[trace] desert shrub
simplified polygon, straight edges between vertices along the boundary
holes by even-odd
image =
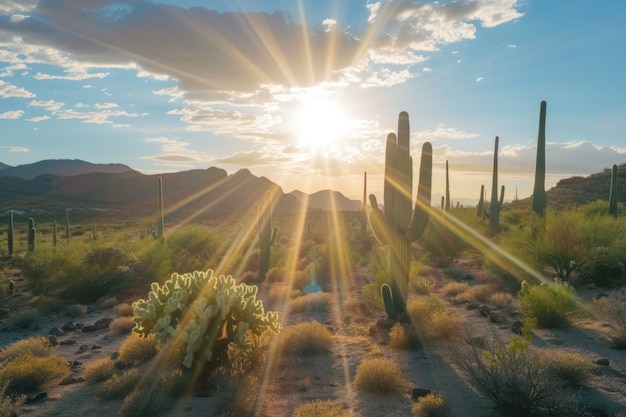
[[[619,349],[626,349],[626,287],[612,292],[606,297],[602,297],[593,301],[593,308],[595,313],[603,320],[607,322],[611,331],[610,338],[615,347]]]
[[[548,374],[552,377],[557,379],[562,382],[565,386],[576,387],[584,385],[590,378],[592,370],[591,362],[579,354],[571,351],[552,349],[544,349],[538,351],[539,359],[544,362]]]
[[[131,332],[135,325],[132,317],[124,316],[115,319],[110,323],[109,328],[114,332],[123,334]]]
[[[286,282],[287,272],[287,268],[283,266],[276,266],[269,269],[266,274],[266,281],[270,283],[282,282]]]
[[[177,271],[186,272],[191,272],[195,270],[205,270],[207,262],[211,261],[219,252],[223,239],[215,230],[206,226],[195,224],[178,228],[167,234],[167,246],[172,258],[172,268]]]
[[[440,299],[433,295],[429,295],[427,296],[421,296],[409,299],[407,306],[407,312],[410,318],[416,323],[422,322],[431,316],[435,312],[445,309]]]
[[[458,294],[454,298],[454,302],[459,304],[471,302],[485,302],[495,290],[490,284],[475,284],[477,285],[472,285],[464,291]]]
[[[431,393],[418,399],[417,403],[412,406],[412,415],[415,417],[447,417],[451,413],[444,398],[437,394]]]
[[[570,325],[573,314],[579,311],[573,287],[565,283],[554,282],[540,285],[531,285],[523,283],[522,288],[519,293],[518,301],[523,312],[527,315],[536,319],[539,326],[545,328],[559,328],[566,327]]]
[[[438,267],[442,268],[449,267],[455,260],[459,258],[467,246],[463,239],[453,233],[448,222],[445,218],[440,221],[437,219],[431,218],[428,223],[426,229],[419,242],[425,249],[428,253],[429,262]]]
[[[150,335],[145,337],[141,337],[133,333],[126,338],[119,347],[119,360],[125,363],[140,364],[144,363],[156,356],[159,350],[158,347],[158,342],[154,336]]]
[[[106,358],[93,361],[85,365],[83,373],[85,380],[88,384],[92,384],[104,381],[110,378],[114,373],[115,369],[115,365],[112,359]]]
[[[66,314],[71,318],[75,318],[85,316],[87,313],[87,306],[83,304],[75,304],[67,306],[66,310]]]
[[[72,247],[66,248],[61,252],[56,252],[42,247],[38,248],[36,252],[24,258],[19,265],[25,277],[28,277],[28,286],[33,295],[45,294],[49,295],[53,293],[63,281],[67,272],[74,270],[80,266],[82,254],[79,248]]]
[[[200,373],[205,372],[208,376],[218,369],[219,365],[227,360],[227,348],[230,343],[246,346],[248,332],[259,335],[270,329],[274,333],[279,333],[281,328],[276,312],[265,312],[261,301],[256,299],[257,287],[241,283],[237,285],[231,276],[214,276],[212,269],[205,272],[196,271],[182,275],[174,273],[162,286],[154,282],[147,300],[141,299],[133,303],[136,326],[133,331],[140,336],[146,337],[153,335],[169,349],[179,352],[182,359],[181,364],[184,368]]]
[[[463,316],[451,310],[446,309],[444,310],[439,310],[434,312],[428,319],[425,331],[428,338],[434,340],[439,340],[443,339],[447,340],[455,338],[465,326],[466,322]]]
[[[289,301],[288,306],[288,311],[293,314],[304,313],[310,313],[314,311],[328,311],[333,297],[332,293],[324,292],[316,292],[297,297]]]
[[[109,296],[102,298],[98,303],[99,307],[103,309],[110,309],[116,307],[119,303],[119,301],[117,297],[113,296]],[[131,316],[132,314],[132,307],[131,309]]]
[[[36,324],[40,318],[40,314],[39,310],[30,307],[26,307],[16,311],[12,311],[7,319],[7,327],[14,329],[25,329],[30,327]]]
[[[514,303],[515,299],[511,294],[504,292],[495,292],[489,296],[488,301],[495,306],[499,308],[505,308],[509,307]]]
[[[442,291],[444,295],[449,296],[455,296],[468,290],[470,286],[467,282],[463,282],[452,281],[447,283],[442,287]]]
[[[40,357],[51,355],[53,351],[53,347],[48,342],[47,338],[41,336],[39,337],[34,337],[23,339],[9,345],[0,351],[0,363],[12,360],[20,356],[27,354]]]
[[[395,323],[392,327],[389,334],[390,338],[389,345],[393,348],[408,350],[419,348],[421,345],[417,333],[411,325],[407,323]]]
[[[44,357],[36,356],[29,352],[13,359],[0,365],[0,386],[6,386],[8,392],[26,392],[36,390],[43,384],[67,374],[69,371],[67,361],[59,355],[54,354]]]
[[[26,399],[26,395],[12,395],[6,393],[6,386],[0,388],[0,417],[14,417],[18,416],[18,412],[24,403]]]
[[[490,340],[479,344],[470,339],[463,344],[463,349],[454,355],[459,365],[468,375],[474,384],[489,398],[504,415],[517,416],[543,416],[564,415],[573,416],[578,415],[573,397],[563,389],[567,386],[561,379],[556,378],[540,354],[530,346],[530,330],[534,324],[532,320],[526,322],[521,336],[515,336],[506,344],[497,336]]]
[[[356,370],[354,381],[357,388],[368,393],[385,394],[396,394],[401,391],[403,382],[401,371],[397,364],[391,360],[378,358],[366,359],[359,364]]]
[[[350,410],[346,410],[342,405],[330,400],[323,401],[321,400],[316,400],[312,402],[298,406],[293,412],[292,417],[353,417],[356,415]]]
[[[291,355],[302,355],[304,356],[330,352],[333,338],[331,332],[324,326],[316,321],[310,321],[296,324],[285,328],[281,340],[281,350],[285,353]]]
[[[101,400],[121,400],[128,396],[138,385],[141,378],[138,369],[132,367],[132,369],[125,371],[119,375],[115,374],[105,381],[97,392],[96,397]]]
[[[124,400],[122,405],[117,415],[121,417],[146,416],[159,414],[164,412],[170,410],[174,403],[173,399],[180,395],[184,390],[187,380],[180,369],[171,369],[166,367],[153,370],[149,377],[144,379],[144,383],[140,383]],[[133,379],[131,376],[127,382]]]
[[[581,275],[585,280],[590,281],[599,286],[608,286],[614,283],[624,282],[623,281],[626,270],[624,263],[624,256],[620,248],[612,247],[598,247],[593,251],[593,256],[585,267]]]
[[[60,298],[41,295],[37,296],[33,297],[29,303],[30,307],[35,309],[39,311],[42,315],[53,313],[59,313],[63,312],[66,308],[66,302]]]
[[[115,313],[120,316],[125,317],[132,317],[133,315],[133,308],[132,304],[128,303],[120,303],[122,304],[117,304],[114,308]]]

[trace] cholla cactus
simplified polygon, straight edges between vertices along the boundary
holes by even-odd
[[[261,301],[256,299],[257,287],[244,284],[236,284],[232,276],[216,276],[210,269],[205,272],[197,271],[181,275],[175,272],[162,286],[154,281],[147,300],[141,299],[133,304],[135,325],[134,332],[141,336],[152,334],[163,343],[182,343],[183,358],[182,365],[188,369],[202,369],[207,363],[224,355],[227,346],[231,341],[243,347],[247,345],[246,332],[258,335],[268,330],[278,334],[281,328],[277,312],[265,312]]]

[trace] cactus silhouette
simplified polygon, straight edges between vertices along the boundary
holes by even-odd
[[[157,222],[156,233],[155,237],[158,239],[165,240],[164,231],[164,220],[163,197],[163,182],[162,177],[158,176],[158,217]]]
[[[375,196],[371,193],[370,198],[371,211],[369,217],[371,229],[378,240],[389,248],[390,285],[384,284],[381,289],[386,312],[390,318],[395,319],[406,310],[406,306],[410,265],[410,242],[419,238],[425,230],[428,221],[431,196],[432,168],[432,147],[429,142],[423,143],[418,188],[413,210],[412,206],[412,159],[409,151],[410,139],[409,114],[401,111],[398,122],[398,134],[390,133],[387,137],[385,157],[384,190],[384,209],[380,210]]]
[[[10,256],[12,256],[14,247],[14,227],[13,210],[9,210],[8,215],[8,251]]]
[[[540,107],[540,114],[538,140],[536,162],[535,179],[532,200],[532,211],[538,216],[542,218],[545,216],[545,211],[547,204],[545,188],[545,175],[546,171],[545,162],[545,143],[546,107],[547,105],[545,101],[542,101]]]
[[[448,162],[446,159],[446,179],[445,200],[445,210],[446,212],[450,212],[451,208],[450,196],[449,181],[449,169]]]
[[[499,137],[496,135],[494,149],[494,156],[492,180],[492,188],[489,215],[489,230],[492,235],[497,235],[499,231],[499,217],[503,202],[504,196],[504,185],[502,186],[501,191],[500,199],[498,202],[498,153]]]
[[[618,201],[617,192],[617,185],[618,167],[614,164],[612,167],[611,184],[609,198],[609,214],[617,217],[617,205]]]
[[[269,268],[270,262],[270,248],[277,241],[278,228],[272,226],[272,209],[271,194],[266,192],[265,203],[259,208],[258,217],[258,227],[257,225],[258,236],[260,243],[260,276],[263,280]]]
[[[34,252],[36,249],[36,229],[34,220],[31,216],[31,218],[28,218],[28,248],[29,252]]]

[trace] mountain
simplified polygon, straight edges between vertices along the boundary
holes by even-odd
[[[0,162],[0,176],[10,176],[30,180],[35,178],[40,175],[49,174],[59,176],[73,176],[96,172],[103,173],[121,173],[131,171],[136,172],[126,165],[120,164],[96,164],[76,159],[53,159],[51,160],[44,160],[29,164],[20,165],[13,167]]]
[[[88,167],[97,171],[76,175],[64,176],[47,173],[39,175],[31,179],[16,176],[0,175],[0,213],[9,209],[31,212],[35,211],[57,215],[68,207],[80,212],[97,210],[112,213],[125,213],[138,216],[151,216],[156,212],[158,176],[162,177],[165,209],[168,216],[193,219],[234,215],[254,212],[264,201],[267,193],[271,194],[275,210],[300,210],[309,201],[308,208],[325,209],[332,207],[329,201],[334,200],[338,210],[357,210],[361,204],[348,199],[340,193],[328,190],[314,194],[310,197],[300,192],[287,194],[276,184],[264,177],[257,177],[244,168],[229,176],[225,170],[213,167],[158,175],[146,175],[130,169],[119,172],[101,172],[102,165],[85,163],[82,167]],[[53,164],[58,172],[70,172],[59,163]],[[123,165],[110,164],[105,167],[123,167]],[[70,160],[69,166],[81,166]]]

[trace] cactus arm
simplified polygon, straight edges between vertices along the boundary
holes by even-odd
[[[390,245],[392,238],[390,231],[383,212],[378,206],[377,200],[374,194],[370,194],[370,200],[371,210],[368,217],[371,229],[374,235],[379,242],[384,245]]]
[[[395,306],[393,297],[392,296],[392,291],[390,286],[384,283],[381,288],[381,293],[386,313],[391,319],[395,319],[398,317],[399,313]]]
[[[418,239],[423,233],[429,220],[428,210],[430,206],[431,196],[432,172],[432,145],[427,141],[422,147],[422,152],[420,166],[419,182],[415,204],[411,220],[406,232],[407,238],[411,241]]]
[[[503,184],[501,187],[501,190],[499,202],[499,207],[501,210],[503,205],[505,192],[505,187]]]

